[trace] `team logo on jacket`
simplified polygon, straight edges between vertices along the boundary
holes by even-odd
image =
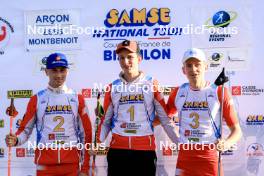
[[[208,108],[208,102],[206,101],[196,101],[190,102],[186,101],[183,106],[183,109],[199,110],[209,109]]]
[[[142,94],[129,94],[131,95],[127,95],[121,96],[120,100],[119,98],[119,102],[120,104],[124,104],[139,103],[143,103],[144,101],[144,95]]]
[[[71,113],[72,109],[71,105],[56,105],[50,106],[51,105],[47,106],[45,112],[47,113],[45,114],[49,114],[60,113],[67,114]]]

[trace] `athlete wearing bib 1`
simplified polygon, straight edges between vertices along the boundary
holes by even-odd
[[[100,123],[97,137],[99,142],[103,142],[111,130],[112,134],[112,138],[109,151],[107,155],[108,167],[108,176],[129,175],[135,175],[154,176],[156,171],[156,161],[155,144],[154,129],[152,124],[155,117],[155,112],[159,117],[160,121],[169,137],[176,143],[178,136],[174,124],[167,115],[165,102],[162,94],[158,89],[158,84],[156,80],[149,76],[138,70],[138,66],[142,59],[139,52],[139,48],[136,42],[126,40],[118,45],[116,52],[119,57],[119,62],[122,69],[118,79],[112,82],[109,86],[104,99],[104,108],[105,114]],[[124,174],[120,169],[129,171]]]

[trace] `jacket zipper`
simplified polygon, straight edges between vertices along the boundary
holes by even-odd
[[[58,163],[59,165],[61,161],[60,160],[60,147],[58,150]]]
[[[152,145],[152,141],[151,136],[149,136],[150,144],[150,148]]]
[[[131,149],[131,136],[129,136],[129,149]]]

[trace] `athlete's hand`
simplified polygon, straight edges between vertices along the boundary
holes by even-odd
[[[98,108],[95,108],[94,111],[95,115],[98,116]]]
[[[81,172],[79,175],[80,176],[88,176],[88,174],[86,173]]]
[[[217,151],[221,152],[226,151],[230,149],[230,144],[228,143],[229,142],[223,139],[218,139],[218,141],[216,143],[216,147]]]
[[[97,150],[93,149],[89,149],[91,150],[88,150],[89,155],[92,156],[97,154]]]
[[[14,134],[10,134],[6,135],[5,141],[7,146],[10,147],[12,147],[16,145],[18,139],[16,135]]]
[[[152,123],[153,126],[155,127],[161,124],[161,123],[158,116],[157,115]]]

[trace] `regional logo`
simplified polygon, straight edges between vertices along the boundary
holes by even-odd
[[[227,39],[232,37],[231,34],[233,34],[237,33],[237,29],[235,26],[231,27],[227,27],[237,18],[237,13],[233,11],[224,11],[223,10],[216,12],[214,15],[205,22],[205,26],[210,29],[209,43],[210,42],[222,42],[226,40]]]
[[[209,18],[206,22],[205,24],[208,28],[213,27],[219,27],[223,28],[226,27],[237,18],[237,13],[233,11],[225,12],[227,11],[220,11],[216,12],[213,16],[214,17]]]
[[[221,53],[213,53],[211,56],[211,60],[217,62],[221,60],[223,58],[223,54]]]
[[[216,52],[214,53],[213,53],[209,59],[210,63],[210,67],[213,68],[214,67],[215,68],[220,66],[221,64],[221,60],[222,60],[224,56],[223,53],[220,53]]]

